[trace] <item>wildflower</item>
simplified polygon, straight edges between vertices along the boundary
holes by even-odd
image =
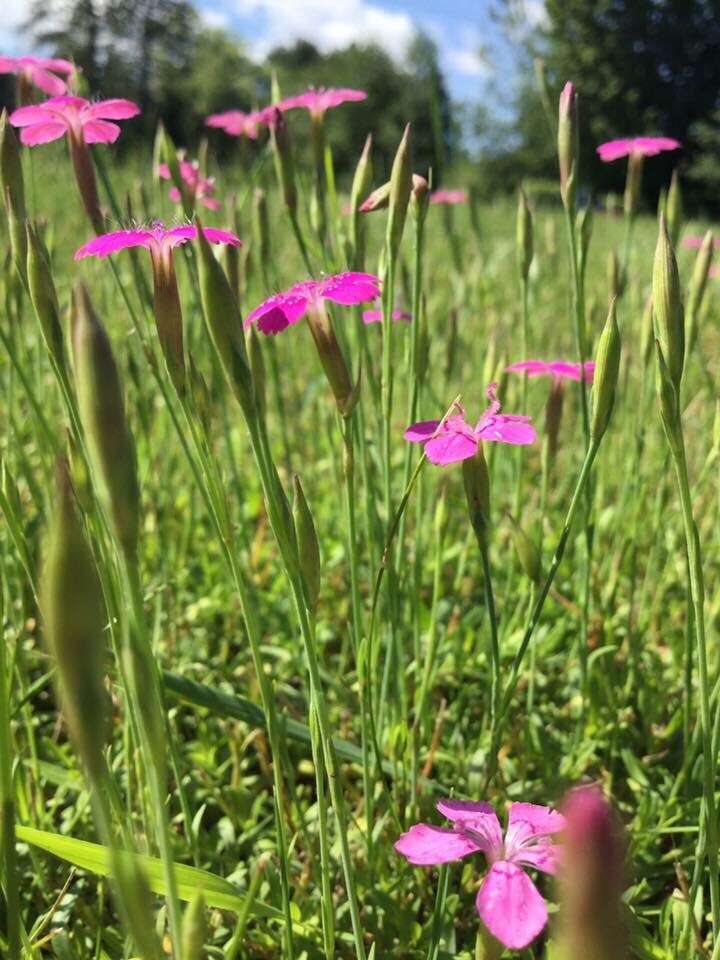
[[[584,377],[581,377],[581,364],[572,362],[556,360],[548,362],[539,360],[527,360],[514,363],[505,368],[506,372],[526,373],[530,376],[552,376],[555,380],[568,379],[578,382],[583,379],[588,383],[592,383],[595,366],[594,361],[586,361],[584,365]]]
[[[474,456],[481,441],[502,442],[515,445],[527,445],[536,441],[536,433],[529,416],[500,414],[501,405],[497,398],[497,383],[491,383],[486,392],[490,405],[473,429],[465,420],[465,409],[459,404],[455,405],[456,412],[441,421],[420,421],[407,429],[403,437],[411,442],[423,443],[426,456],[432,463],[442,466],[465,460]]]
[[[444,799],[437,803],[437,810],[454,824],[450,829],[422,823],[414,825],[395,842],[395,849],[413,865],[426,866],[448,863],[478,852],[483,852],[490,868],[477,894],[476,907],[482,921],[493,936],[509,949],[523,949],[537,937],[546,925],[548,914],[545,902],[524,868],[530,867],[549,874],[555,874],[558,860],[558,847],[550,838],[565,827],[563,815],[548,807],[520,802],[511,804],[505,837],[492,806],[487,803]]]
[[[197,238],[198,230],[195,225],[185,225],[168,228],[160,222],[156,221],[149,227],[115,231],[94,238],[78,249],[73,257],[76,261],[90,256],[105,257],[120,250],[133,247],[146,247],[150,252],[154,263],[165,257],[177,246]],[[205,228],[203,232],[209,241],[216,244],[228,244],[239,247],[242,241],[230,231],[214,228]]]
[[[49,96],[56,97],[64,94],[66,90],[66,82],[56,74],[71,75],[75,68],[69,60],[54,58],[42,58],[31,56],[12,57],[0,56],[0,74],[14,73],[18,75],[20,82],[36,87]]]
[[[468,199],[468,194],[466,190],[460,189],[438,189],[430,194],[430,204],[456,205],[465,203]]]
[[[295,324],[314,306],[319,306],[322,300],[329,300],[340,304],[351,305],[374,300],[380,295],[379,281],[377,277],[368,273],[347,272],[328,277],[322,280],[310,280],[299,282],[287,290],[270,297],[251,312],[245,319],[246,328],[255,322],[261,332],[267,335],[275,334]]]
[[[383,313],[382,309],[377,308],[374,308],[363,311],[362,316],[363,322],[367,325],[382,322],[383,317]],[[396,322],[401,321],[411,322],[411,313],[398,309],[394,309],[391,315],[391,319]]]
[[[198,161],[181,160],[179,166],[182,179],[187,186],[187,190],[190,195],[191,200],[196,200],[209,209],[215,211],[220,210],[220,201],[213,196],[215,189],[215,181],[213,177],[208,178],[201,176]],[[171,180],[171,173],[169,167],[165,162],[158,165],[158,174],[162,179]],[[169,191],[169,198],[176,203],[182,203],[182,195],[177,186],[172,186]]]
[[[689,249],[700,249],[702,246],[706,236],[696,235],[688,235],[682,238],[682,246],[683,246]],[[715,248],[720,248],[720,238],[715,238],[713,244]]]
[[[557,135],[557,143],[560,179],[560,190],[563,203],[566,209],[574,212],[578,174],[579,138],[578,109],[578,97],[576,89],[572,82],[568,81],[565,85],[560,96]]]
[[[305,108],[314,116],[321,117],[329,108],[334,108],[347,102],[357,102],[367,100],[367,93],[360,90],[347,88],[327,89],[321,87],[316,89],[311,88],[300,94],[285,99],[276,106],[283,112],[294,109]]]
[[[270,120],[270,115],[267,109],[262,111],[255,111],[248,113],[238,110],[230,110],[210,115],[205,119],[205,124],[210,127],[223,130],[227,134],[233,136],[244,136],[252,140],[257,139],[260,126],[268,124]]]
[[[20,107],[10,115],[10,124],[21,129],[20,139],[23,144],[33,146],[50,142],[59,139],[67,133],[71,140],[82,141],[87,144],[98,143],[115,143],[120,133],[120,126],[109,121],[127,119],[137,116],[141,110],[134,102],[124,99],[113,99],[92,103],[83,98],[75,96],[56,96],[40,104]]]
[[[675,150],[681,147],[681,143],[673,138],[663,137],[638,137],[634,138],[624,138],[612,140],[599,145],[596,150],[599,157],[603,162],[612,162],[623,157],[636,155],[643,156],[655,156],[662,152]]]

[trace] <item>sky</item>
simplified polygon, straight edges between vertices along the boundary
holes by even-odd
[[[251,55],[260,58],[276,45],[292,43],[296,39],[307,39],[324,51],[341,48],[356,40],[378,43],[399,61],[419,27],[437,42],[443,68],[453,97],[460,100],[480,100],[490,79],[511,75],[518,50],[491,15],[491,8],[498,0],[191,0],[208,23],[230,29],[241,38]],[[5,6],[0,24],[0,53],[17,54],[24,52],[22,39],[17,36],[17,26],[26,18],[30,0],[10,0],[10,11]],[[543,20],[543,0],[511,0],[520,12],[520,22],[529,30]]]

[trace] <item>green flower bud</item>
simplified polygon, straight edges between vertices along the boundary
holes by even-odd
[[[50,529],[42,577],[41,604],[48,647],[57,664],[57,678],[61,703],[71,737],[91,778],[98,778],[104,766],[102,757],[107,734],[107,698],[104,686],[104,628],[106,623],[100,586],[92,557],[74,501],[67,464],[61,461],[57,470],[56,506]]]
[[[109,339],[94,311],[86,287],[79,282],[74,289],[71,325],[73,359],[80,415],[87,442],[98,497],[106,511],[118,540],[127,557],[134,560],[137,551],[140,511],[140,501],[134,445],[126,418],[121,383]]]
[[[320,548],[313,516],[305,497],[299,477],[294,474],[293,481],[294,488],[293,509],[293,517],[299,557],[299,564],[305,588],[308,609],[313,615],[316,610],[320,592],[321,574]]]
[[[430,190],[429,180],[417,174],[412,174],[412,187],[410,201],[410,211],[415,221],[423,221],[429,208]]]
[[[619,371],[621,344],[616,312],[616,300],[612,299],[606,323],[599,340],[595,357],[595,368],[592,395],[591,439],[598,444],[607,429],[614,404]]]
[[[673,383],[678,391],[682,376],[684,363],[685,341],[680,281],[676,259],[668,234],[665,216],[661,215],[659,232],[654,261],[652,291],[654,310],[654,321],[655,337],[659,342],[663,357]]]
[[[374,190],[359,207],[359,212],[364,213],[369,213],[378,210],[385,209],[389,206],[390,194],[390,183],[389,181]]]
[[[531,581],[536,584],[540,583],[542,576],[542,567],[540,555],[537,546],[521,526],[512,516],[508,515],[511,525],[511,530],[514,544],[522,569]]]
[[[280,110],[275,109],[270,129],[278,185],[283,197],[284,202],[288,210],[294,213],[297,207],[297,195],[292,151],[287,124],[283,114]]]
[[[202,955],[208,931],[205,905],[202,891],[198,890],[186,908],[183,916],[182,927],[182,948],[180,952],[183,960],[201,960]]]
[[[60,319],[59,307],[47,249],[32,225],[27,223],[27,277],[30,296],[36,316],[40,325],[46,347],[56,368],[62,373],[67,373],[66,363],[64,337]]]
[[[637,211],[640,194],[642,185],[643,155],[639,153],[631,152],[628,158],[628,162],[625,191],[624,196],[624,211],[627,217],[634,217]]]
[[[686,342],[688,350],[692,350],[697,334],[697,325],[703,302],[714,250],[714,243],[712,231],[707,231],[696,257],[687,300],[686,323]]]
[[[672,175],[670,186],[667,195],[665,206],[665,210],[670,240],[674,249],[676,249],[678,244],[682,227],[683,213],[681,189],[677,170],[675,170]]]
[[[412,186],[412,170],[410,154],[410,145],[411,131],[410,124],[407,124],[393,162],[390,180],[389,211],[387,228],[386,243],[391,257],[396,257],[400,247]]]
[[[14,129],[9,123],[7,111],[3,110],[0,119],[0,184],[2,188],[8,222],[11,248],[13,260],[20,276],[24,282],[26,274],[27,243],[26,234],[26,213],[23,176],[19,144]]]
[[[611,299],[616,299],[621,295],[622,289],[622,282],[621,269],[616,251],[613,249],[608,252],[607,267],[607,283],[609,292]]]
[[[533,227],[532,216],[525,193],[521,188],[518,192],[518,203],[516,223],[516,252],[518,268],[523,281],[527,282],[530,268],[533,258]]]
[[[557,143],[560,178],[560,188],[563,205],[570,211],[574,213],[578,174],[579,138],[578,111],[578,97],[574,85],[568,81],[562,91],[559,102]]]
[[[260,264],[266,265],[270,259],[270,235],[266,194],[262,188],[256,188],[253,198],[253,237]]]
[[[464,487],[470,520],[479,543],[487,543],[491,521],[490,506],[490,480],[488,470],[483,451],[482,443],[478,443],[476,454],[462,462]]]
[[[353,265],[356,270],[361,270],[365,260],[365,224],[363,219],[360,215],[360,207],[362,203],[362,198],[366,195],[372,181],[373,172],[372,155],[372,134],[368,134],[363,150],[354,173],[351,191],[351,208],[350,239]]]
[[[186,367],[184,347],[182,310],[174,266],[172,251],[168,250],[152,258],[154,289],[153,301],[154,315],[159,342],[169,375],[176,390],[180,395],[184,394],[186,383]]]
[[[580,272],[584,275],[592,235],[593,221],[593,207],[589,204],[583,208],[578,216],[577,221],[580,242],[579,247],[579,260]]]

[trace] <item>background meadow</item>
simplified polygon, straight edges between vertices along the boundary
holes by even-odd
[[[597,126],[599,92],[568,66],[551,2],[546,66],[523,88],[535,109],[528,137],[503,155],[476,154],[420,41],[398,100],[379,103],[392,78],[382,56],[280,54],[254,65],[214,80],[192,118],[151,83],[143,95],[107,56],[70,80],[84,97],[137,96],[143,114],[122,120],[118,144],[83,145],[91,166],[73,165],[66,140],[25,148],[4,115],[0,151],[6,217],[2,218],[0,637],[0,953],[10,960],[221,957],[576,958],[720,958],[716,776],[720,731],[717,641],[720,417],[715,379],[718,296],[706,231],[712,227],[712,134],[650,109]],[[529,870],[549,909],[549,924],[520,946],[491,936],[474,903],[487,869],[484,856],[424,868],[410,865],[393,844],[416,823],[447,826],[435,803],[447,798],[492,803],[502,825],[512,803],[564,809],[568,836],[557,879]],[[451,416],[460,401],[472,426],[486,409],[488,385],[496,383],[503,414],[530,415],[538,437],[528,446],[486,442],[465,462],[438,467],[403,436],[412,422]],[[383,301],[325,305],[272,337],[242,323],[256,306],[301,280],[364,270],[381,281]],[[263,120],[257,139],[230,137],[201,123],[214,110],[262,107],[315,85],[364,85],[349,69],[376,68],[368,102],[342,104],[314,124],[304,109]],[[176,247],[170,273],[140,248],[78,260],[74,253],[97,234],[155,223],[231,230],[243,245],[210,247],[201,234]],[[593,152],[602,139],[634,133],[689,137],[686,149],[648,157],[622,203],[626,159],[602,167]],[[594,386],[508,372],[507,365],[530,358],[596,361]],[[186,155],[214,182],[217,211],[194,201],[176,163]],[[595,820],[573,809],[568,790],[591,783]],[[524,928],[523,910],[501,899],[494,909],[508,927]],[[34,31],[55,53],[80,59],[78,49]],[[438,187],[464,190],[457,204],[430,201]],[[29,92],[6,86],[9,108]],[[375,306],[382,321],[363,323],[362,311]],[[100,197],[93,227],[90,178]],[[372,213],[357,209],[379,187]],[[173,64],[154,57],[158,77]]]

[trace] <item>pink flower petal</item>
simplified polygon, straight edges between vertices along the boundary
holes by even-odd
[[[114,98],[90,104],[84,114],[94,119],[115,120],[128,119],[139,115],[141,111],[139,106],[135,103],[129,100],[120,98]]]
[[[500,860],[492,866],[481,886],[476,899],[477,910],[483,922],[493,936],[509,949],[522,950],[539,935],[547,923],[547,908],[544,900],[531,880],[519,866]]]
[[[549,842],[540,842],[530,846],[525,846],[518,849],[511,858],[514,864],[531,867],[547,874],[555,875],[558,866],[561,847],[559,845]]]
[[[426,442],[424,450],[428,458],[433,464],[441,466],[447,465],[473,457],[477,450],[477,440],[467,434],[459,432],[442,430],[439,434]]]
[[[535,376],[546,375],[573,380],[579,382],[581,378],[581,368],[579,363],[558,360],[549,362],[538,360],[527,360],[514,363],[505,368],[507,372],[527,372],[529,376]],[[593,379],[595,363],[587,360],[584,366],[586,382],[591,383]]]
[[[364,324],[368,325],[381,322],[383,318],[383,310],[375,308],[363,311],[362,316]],[[391,318],[395,323],[402,320],[409,322],[411,320],[411,316],[408,312],[397,309],[392,311]]]
[[[522,802],[513,802],[510,807],[508,822],[509,827],[519,821],[529,825],[535,835],[551,835],[561,831],[565,828],[565,817],[551,807]]]
[[[430,199],[430,204],[455,205],[465,203],[468,198],[468,194],[466,190],[439,189],[431,194]]]
[[[63,137],[66,132],[66,128],[65,124],[57,120],[53,120],[24,127],[21,129],[20,138],[21,142],[28,146],[34,146],[54,141]]]
[[[489,862],[493,862],[501,856],[503,851],[503,836],[502,829],[493,807],[489,803],[481,802],[450,800],[445,799],[437,802],[437,810],[456,824],[464,825],[478,837],[478,841]]]
[[[407,429],[404,434],[404,438],[411,442],[425,442],[430,439],[440,425],[440,420],[430,420],[416,423]]]
[[[319,295],[334,302],[345,305],[351,305],[374,300],[380,295],[379,279],[375,276],[363,273],[347,272],[330,277],[318,284],[318,291]]]
[[[467,836],[449,829],[437,827],[428,824],[420,823],[413,826],[397,840],[393,847],[413,865],[428,866],[452,862],[471,854],[479,852],[481,848],[474,840]]]
[[[153,240],[153,236],[150,230],[122,230],[101,235],[92,239],[77,250],[74,255],[74,260],[80,260],[90,256],[105,257],[120,250],[131,247],[143,246],[149,247]]]
[[[64,81],[48,71],[36,66],[30,69],[30,77],[33,84],[39,89],[50,96],[55,96],[63,94],[66,89],[66,85]]]
[[[628,138],[622,138],[620,139],[612,140],[604,143],[597,147],[596,151],[600,158],[604,162],[611,162],[615,160],[628,155],[632,150],[632,140]]]
[[[221,206],[220,201],[214,198],[208,197],[200,197],[200,203],[205,207],[213,211],[218,211]]]
[[[475,817],[479,817],[492,816],[499,825],[493,806],[486,802],[467,801],[448,799],[442,799],[437,802],[436,807],[441,814],[453,822],[468,820]]]
[[[114,143],[122,131],[117,124],[109,122],[105,120],[93,119],[83,123],[82,129],[84,141],[89,144],[98,143]]]
[[[176,203],[181,203],[182,197],[180,190],[174,186],[168,190],[168,195],[171,200]]]
[[[15,127],[20,128],[46,122],[58,120],[57,114],[45,106],[37,105],[31,105],[18,108],[11,113],[9,117],[10,123]]]
[[[498,414],[482,419],[474,432],[479,440],[495,442],[502,442],[515,445],[526,445],[534,443],[537,438],[536,432],[530,421],[529,417],[511,415]]]

